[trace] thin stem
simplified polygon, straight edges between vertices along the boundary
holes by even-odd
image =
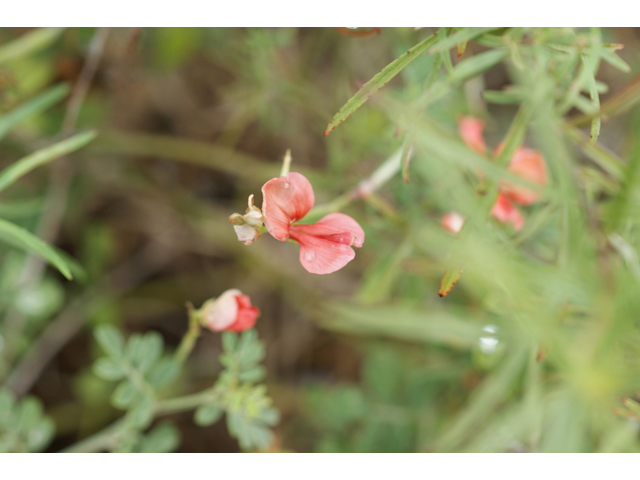
[[[126,423],[125,417],[121,417],[100,431],[62,450],[63,453],[97,452],[108,448],[117,444],[120,434]],[[175,398],[162,401],[157,404],[155,414],[157,416],[165,414],[181,412],[193,409],[204,403],[210,403],[216,400],[218,395],[214,389],[208,389],[198,393]]]
[[[189,328],[187,332],[184,336],[175,354],[174,358],[178,363],[182,365],[195,346],[195,344],[200,335],[201,331],[200,317],[199,313],[189,301],[186,306],[189,314]]]

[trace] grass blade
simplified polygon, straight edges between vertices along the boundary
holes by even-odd
[[[54,42],[64,29],[62,28],[39,28],[28,33],[0,47],[0,64],[16,58],[18,58],[47,47]]]
[[[437,42],[437,36],[434,34],[416,45],[388,65],[363,86],[334,116],[325,129],[324,134],[326,136],[355,111],[359,108],[376,92],[385,85],[401,71],[428,49]]]
[[[0,140],[3,139],[10,129],[20,122],[49,108],[65,97],[69,93],[69,88],[67,84],[59,84],[49,89],[23,104],[13,110],[0,118]]]
[[[73,278],[69,267],[59,254],[55,250],[55,249],[25,229],[5,220],[0,219],[0,237],[7,243],[19,248],[36,253],[53,265],[69,280]]]
[[[92,131],[77,134],[67,139],[50,146],[37,151],[19,160],[0,172],[0,191],[6,189],[18,179],[35,168],[62,156],[77,150],[84,146],[96,137],[96,133]]]

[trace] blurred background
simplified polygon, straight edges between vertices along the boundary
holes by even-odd
[[[358,89],[395,58],[437,30],[429,28],[338,29],[282,28],[79,28],[42,30],[8,28],[0,30],[0,116],[53,87],[65,89],[51,107],[16,124],[0,140],[0,168],[73,132],[95,130],[98,137],[83,148],[34,171],[3,192],[0,215],[54,244],[78,263],[72,282],[19,249],[2,245],[0,269],[0,383],[20,397],[28,393],[40,399],[56,430],[45,451],[58,451],[98,431],[122,414],[108,402],[114,385],[95,376],[90,366],[100,353],[91,333],[95,325],[112,324],[125,334],[159,331],[169,351],[177,346],[188,327],[185,301],[198,305],[228,289],[240,288],[263,313],[255,326],[266,348],[267,388],[281,416],[270,451],[406,452],[423,451],[638,451],[638,357],[639,266],[637,143],[640,112],[636,107],[604,119],[596,153],[574,136],[589,136],[589,128],[563,130],[565,119],[581,113],[574,107],[554,111],[553,122],[534,115],[524,143],[543,152],[550,172],[549,186],[542,201],[525,209],[525,227],[520,231],[492,220],[479,227],[462,243],[440,227],[440,216],[455,209],[467,217],[475,212],[477,176],[454,158],[465,148],[457,133],[457,118],[469,114],[483,118],[490,151],[505,138],[519,104],[493,101],[482,93],[514,86],[531,93],[548,79],[559,104],[581,73],[579,49],[590,31],[548,30],[513,36],[512,56],[464,82],[447,84],[447,93],[428,105],[422,124],[414,105],[439,56],[423,54],[325,138],[322,133],[333,116]],[[260,186],[279,174],[286,149],[294,156],[291,170],[305,174],[314,186],[317,208],[338,206],[363,226],[367,240],[348,266],[329,276],[312,275],[300,266],[297,246],[266,236],[248,247],[239,243],[226,217],[244,210],[250,193],[261,204]],[[607,61],[599,62],[597,77],[601,103],[629,86],[640,69],[640,30],[602,29],[602,43],[624,43],[618,54],[631,68],[623,72]],[[167,416],[180,430],[179,452],[239,452],[223,421],[204,428],[193,424],[191,411]],[[194,392],[211,385],[219,373],[220,335],[204,332],[179,378],[181,392]],[[459,58],[454,47],[434,81],[447,81],[448,69],[491,49],[489,40],[469,43]],[[453,262],[465,271],[450,295],[439,298],[440,279]],[[416,139],[406,184],[397,165],[399,152],[410,137]],[[383,183],[369,196],[348,195],[382,166]],[[542,49],[572,59],[539,56]],[[565,44],[568,53],[547,46]]]

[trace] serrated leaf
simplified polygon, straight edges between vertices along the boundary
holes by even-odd
[[[126,376],[126,372],[123,366],[117,361],[111,358],[101,357],[93,364],[93,370],[96,375],[101,378],[112,381],[119,380]]]
[[[42,112],[54,105],[67,95],[70,89],[66,83],[54,86],[14,109],[0,118],[0,140],[4,138],[9,130],[22,121],[32,116]]]
[[[148,382],[154,389],[159,389],[167,385],[177,377],[180,371],[180,365],[170,357],[164,357],[153,367],[147,377]]]
[[[110,355],[117,358],[122,357],[124,349],[124,341],[120,332],[114,327],[110,325],[101,325],[96,328],[94,334],[96,340],[105,352]]]
[[[217,404],[213,403],[199,406],[196,410],[194,416],[194,422],[200,426],[208,426],[213,424],[217,422],[222,416],[224,412],[222,408]]]
[[[128,380],[125,380],[118,385],[114,391],[111,397],[111,402],[114,406],[118,408],[125,409],[132,403],[136,396],[138,390],[134,384]]]
[[[325,129],[324,134],[326,136],[351,115],[356,110],[362,106],[368,99],[417,58],[436,43],[437,39],[436,35],[432,35],[414,46],[402,55],[389,64],[362,87],[334,116]]]
[[[0,191],[4,190],[11,185],[18,179],[35,168],[79,149],[87,144],[96,137],[96,133],[92,131],[77,134],[67,139],[45,148],[39,150],[27,156],[22,158],[0,172]]]
[[[450,292],[461,277],[462,273],[461,269],[454,267],[446,270],[441,280],[439,289],[438,294],[441,297],[445,297]]]
[[[25,229],[3,219],[0,219],[0,238],[15,247],[35,253],[45,259],[59,270],[67,279],[72,280],[72,275],[68,266],[55,249]]]

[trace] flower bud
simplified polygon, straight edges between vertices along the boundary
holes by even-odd
[[[202,325],[214,331],[229,331],[240,332],[252,328],[255,324],[256,320],[260,314],[259,308],[251,305],[249,296],[243,294],[239,289],[231,289],[224,292],[216,299],[212,299],[205,302],[199,311]]]
[[[253,241],[261,238],[261,229],[264,221],[264,217],[260,209],[253,205],[253,199],[254,195],[253,194],[248,197],[248,207],[245,214],[243,215],[236,213],[229,216],[229,221],[233,226],[239,241],[243,242],[246,245],[250,245]]]
[[[452,233],[458,233],[462,228],[464,224],[464,220],[462,216],[456,212],[449,212],[442,217],[441,222],[441,226],[446,230]]]

